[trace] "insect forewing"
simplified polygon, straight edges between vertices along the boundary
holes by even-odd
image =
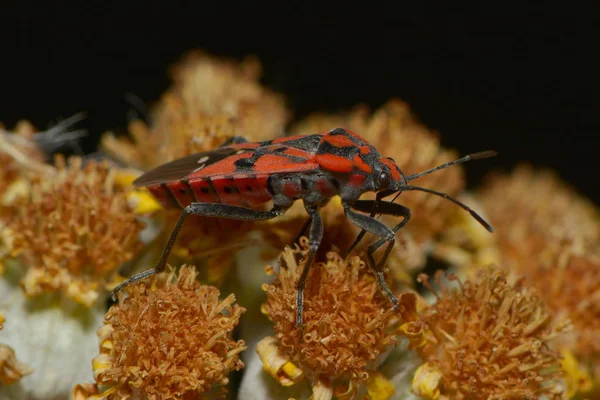
[[[197,153],[181,158],[172,161],[161,165],[156,168],[145,173],[136,179],[133,184],[137,186],[150,186],[179,180],[190,174],[197,170],[220,161],[239,152],[240,148],[231,146],[220,148],[210,151]],[[251,148],[244,151],[253,151]]]

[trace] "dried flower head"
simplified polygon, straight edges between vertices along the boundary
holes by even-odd
[[[230,60],[218,59],[196,51],[188,54],[172,68],[173,85],[163,96],[153,113],[151,127],[139,120],[131,123],[129,127],[133,142],[126,139],[117,139],[110,133],[104,136],[101,144],[109,153],[130,165],[143,169],[147,169],[167,161],[200,151],[212,150],[234,136],[243,136],[250,140],[265,140],[280,136],[289,117],[282,98],[260,85],[261,65],[255,58],[248,58],[240,63]]]
[[[308,377],[313,387],[313,393],[323,385],[337,392],[348,392],[348,397],[356,391],[359,385],[368,381],[370,372],[374,371],[376,358],[392,348],[397,342],[394,332],[394,326],[398,321],[396,313],[392,310],[389,300],[381,294],[377,283],[363,262],[357,256],[344,261],[336,252],[327,253],[326,262],[314,264],[309,273],[304,297],[303,329],[295,329],[296,295],[296,285],[303,268],[308,250],[308,240],[303,236],[298,247],[285,249],[280,258],[282,264],[274,283],[263,286],[268,298],[262,310],[274,324],[275,337],[266,339],[270,345],[258,349],[266,369],[283,384],[293,384],[304,376]],[[401,296],[401,312],[406,312],[414,302],[414,295],[406,293]],[[278,355],[269,358],[268,354]]]
[[[511,175],[495,175],[477,195],[496,229],[496,246],[503,262],[515,273],[526,277],[557,318],[570,318],[574,329],[568,335],[564,335],[559,345],[564,350],[572,351],[577,359],[592,368],[600,364],[600,272],[600,212],[590,201],[584,198],[549,171],[537,171],[530,167],[521,164]],[[600,379],[600,368],[595,367],[595,379]]]
[[[592,248],[600,242],[600,212],[594,204],[581,196],[549,170],[536,170],[526,165],[520,165],[510,174],[496,174],[491,176],[477,195],[497,233],[494,235],[503,254],[504,262],[512,268],[529,268],[530,256],[536,254],[550,241],[558,242],[567,241],[578,249]]]
[[[34,371],[25,364],[19,361],[16,357],[15,352],[10,346],[0,343],[0,386],[10,384],[18,381],[25,376],[30,374]],[[2,330],[5,319],[4,315],[0,312],[0,330]]]
[[[246,349],[244,342],[232,340],[232,333],[245,309],[235,304],[235,297],[232,293],[222,301],[219,297],[219,292],[215,287],[201,285],[196,279],[197,273],[194,267],[183,265],[176,279],[173,272],[160,274],[148,282],[142,282],[127,287],[128,296],[110,309],[105,318],[105,325],[98,330],[100,354],[93,360],[94,375],[98,385],[106,385],[106,390],[101,394],[108,399],[134,398],[141,399],[195,398],[229,382],[227,375],[234,370],[240,370],[244,365],[238,354]]]
[[[470,399],[536,399],[543,395],[549,398],[561,398],[558,379],[562,377],[558,354],[550,350],[549,341],[555,337],[563,327],[553,326],[550,314],[545,305],[520,283],[510,284],[505,273],[487,269],[480,272],[477,280],[461,283],[455,276],[449,275],[449,279],[458,281],[458,288],[451,289],[441,282],[442,273],[436,274],[436,283],[441,286],[440,293],[436,292],[429,283],[426,275],[420,275],[420,279],[437,297],[436,303],[419,314],[419,320],[412,323],[412,332],[421,332],[423,340],[418,349],[425,363],[416,373],[413,382],[413,388],[419,395],[427,398]]]
[[[140,246],[138,235],[142,228],[128,204],[124,193],[113,189],[114,170],[110,169],[107,164],[90,162],[83,167],[81,158],[71,158],[68,163],[61,157],[57,157],[57,166],[54,174],[35,174],[29,178],[30,194],[11,205],[2,235],[5,244],[13,256],[22,255],[26,269],[25,276],[20,284],[28,296],[36,296],[46,292],[59,292],[89,307],[95,302],[104,287],[124,262],[131,259]]]

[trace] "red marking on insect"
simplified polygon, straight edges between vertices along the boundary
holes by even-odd
[[[351,172],[354,168],[355,164],[352,160],[342,156],[338,156],[333,154],[317,154],[315,157],[315,161],[324,169],[332,172],[345,173]]]
[[[178,208],[183,210],[155,269],[134,275],[115,289],[112,297],[124,286],[163,270],[178,233],[187,215],[195,215],[253,221],[267,220],[281,215],[298,199],[302,200],[310,218],[309,236],[311,247],[303,272],[298,283],[296,325],[302,324],[303,291],[305,280],[323,235],[323,222],[318,210],[334,196],[339,196],[347,218],[362,230],[351,250],[367,231],[382,238],[369,247],[369,260],[373,259],[373,253],[387,242],[388,249],[383,253],[387,255],[394,242],[394,235],[410,218],[410,210],[393,201],[383,201],[386,197],[406,191],[418,190],[446,198],[465,209],[487,229],[492,232],[491,226],[466,205],[447,195],[431,189],[410,185],[410,181],[443,168],[474,159],[494,156],[494,152],[476,153],[431,169],[406,176],[392,159],[384,157],[361,137],[352,132],[338,128],[326,133],[304,136],[285,137],[258,143],[241,143],[226,145],[212,151],[195,154],[170,162],[144,174],[133,183],[147,187],[165,208]],[[378,276],[381,288],[395,306],[399,303],[387,287],[381,275],[386,259],[385,255],[376,265],[370,265]],[[391,229],[376,219],[374,209],[378,213],[399,217],[403,220]],[[359,200],[365,192],[378,192],[377,200]],[[272,210],[263,209],[268,201],[273,203]]]

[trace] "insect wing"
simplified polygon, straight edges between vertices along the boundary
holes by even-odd
[[[247,148],[243,145],[219,148],[211,151],[196,153],[161,165],[154,169],[143,174],[132,183],[137,186],[150,186],[179,180],[196,171],[216,163],[241,152],[253,152],[253,148]]]

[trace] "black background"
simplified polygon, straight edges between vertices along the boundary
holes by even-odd
[[[549,5],[520,6],[510,11],[480,8],[453,10],[446,5],[394,2],[359,7],[348,2],[335,5],[283,2],[273,7],[270,3],[198,1],[59,2],[3,2],[1,7],[0,118],[8,127],[25,117],[41,128],[60,117],[67,117],[79,111],[87,111],[90,117],[82,124],[92,133],[84,148],[91,152],[99,135],[106,130],[124,127],[129,106],[122,98],[130,91],[151,104],[169,85],[166,69],[188,49],[201,48],[217,55],[237,57],[255,53],[264,65],[264,84],[286,94],[297,118],[317,110],[337,111],[364,102],[376,108],[392,96],[408,101],[423,122],[442,133],[443,143],[465,153],[491,148],[501,152],[498,158],[468,165],[470,181],[477,182],[483,172],[496,167],[509,168],[520,160],[529,160],[537,165],[555,168],[563,178],[600,203],[600,187],[597,183],[600,124],[600,63],[597,59],[600,19],[596,10],[577,9],[564,2],[552,10]]]

